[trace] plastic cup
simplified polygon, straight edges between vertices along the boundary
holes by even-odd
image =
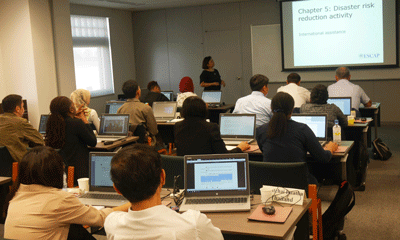
[[[354,125],[355,120],[354,116],[351,116],[351,115],[347,117],[348,123],[348,125]]]
[[[79,188],[86,192],[90,191],[89,190],[89,178],[81,178],[77,180],[78,182]]]
[[[270,190],[266,190],[260,189],[261,196],[261,200],[263,204],[268,204],[272,203],[272,191]]]
[[[354,110],[351,111],[351,116],[353,116],[353,118],[356,118],[356,111]]]

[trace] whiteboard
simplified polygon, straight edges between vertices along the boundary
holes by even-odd
[[[280,24],[275,24],[273,25],[255,25],[251,26],[252,63],[252,71],[253,75],[258,74],[262,74],[268,77],[271,82],[286,82],[286,78],[291,72],[282,72],[281,40]],[[400,68],[369,69],[353,70],[350,67],[351,80],[380,80],[399,79],[400,75]],[[335,81],[335,70],[328,70],[322,71],[298,71],[302,81]]]

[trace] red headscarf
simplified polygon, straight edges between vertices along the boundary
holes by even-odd
[[[188,92],[194,92],[194,87],[193,82],[191,78],[187,76],[182,78],[179,85],[179,89],[181,93]]]

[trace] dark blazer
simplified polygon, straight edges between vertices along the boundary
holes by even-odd
[[[242,152],[240,148],[235,148],[229,151],[226,148],[225,144],[221,138],[218,124],[214,123],[208,123],[205,119],[197,118],[189,118],[175,124],[175,128],[174,132],[175,136],[175,142],[177,149],[177,155],[179,156],[201,154],[214,154],[229,153]]]
[[[88,145],[93,147],[97,145],[97,140],[95,135],[90,125],[91,124],[85,124],[82,120],[74,118],[67,117],[65,120],[66,127],[65,128],[65,143],[63,147],[59,153],[63,158],[67,168],[69,166],[74,166],[74,181],[76,185],[78,178],[88,177],[89,163],[89,152]]]

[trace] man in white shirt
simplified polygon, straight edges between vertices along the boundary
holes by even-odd
[[[268,84],[269,80],[266,76],[259,74],[253,76],[250,80],[250,85],[252,92],[251,94],[244,97],[238,99],[235,106],[233,113],[244,114],[256,114],[256,128],[266,123],[270,120],[272,116],[271,105],[271,100],[266,97],[268,93]]]
[[[350,82],[351,75],[349,70],[346,66],[337,68],[335,78],[337,82],[329,86],[328,87],[328,91],[329,97],[352,97],[352,109],[355,109],[358,113],[360,103],[363,103],[365,107],[369,107],[373,104],[370,99],[361,87]]]
[[[187,240],[214,239],[218,240],[223,239],[221,232],[218,228],[214,227],[210,220],[203,214],[198,211],[190,210],[182,214],[180,214],[163,205],[161,199],[161,189],[165,182],[165,172],[162,168],[160,155],[152,147],[142,144],[137,144],[122,149],[113,158],[111,164],[111,177],[114,184],[114,188],[127,199],[131,202],[131,208],[126,212],[112,212],[106,219],[104,226],[108,239],[166,239]]]
[[[289,74],[286,81],[287,85],[278,88],[277,92],[285,92],[289,94],[294,98],[294,102],[295,102],[294,108],[299,108],[304,104],[307,102],[310,102],[310,91],[305,88],[300,86],[301,78],[299,74],[295,73],[290,73],[292,74]]]

